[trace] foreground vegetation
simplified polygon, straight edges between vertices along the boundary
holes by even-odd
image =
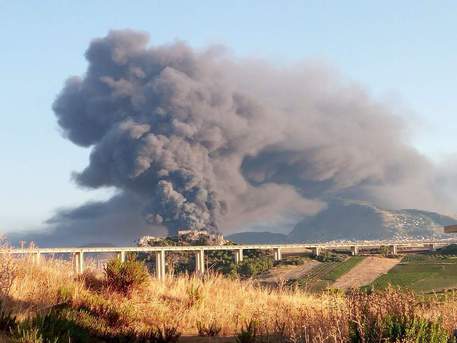
[[[70,263],[56,260],[42,261],[41,265],[33,265],[29,259],[14,259],[2,257],[0,277],[3,281],[0,298],[0,339],[23,343],[96,342],[175,342],[183,336],[231,336],[240,343],[261,342],[450,342],[454,330],[457,326],[457,298],[451,294],[440,298],[429,297],[422,298],[408,292],[402,292],[389,288],[383,291],[369,292],[353,291],[346,294],[339,292],[308,293],[297,287],[282,287],[275,289],[262,288],[253,281],[224,277],[214,274],[199,278],[191,276],[180,276],[161,282],[150,277],[142,263],[132,260],[122,263],[114,261],[108,264],[104,273],[87,272],[80,277],[74,277]]]

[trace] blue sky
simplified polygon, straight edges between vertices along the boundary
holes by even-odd
[[[0,232],[34,227],[51,215],[57,207],[75,205],[90,199],[105,198],[110,191],[89,191],[78,189],[71,181],[71,172],[82,169],[87,163],[88,150],[79,148],[62,138],[51,109],[52,103],[67,76],[84,73],[86,65],[83,54],[92,38],[105,35],[110,29],[131,28],[150,32],[152,45],[181,39],[196,47],[218,44],[226,45],[237,56],[258,57],[280,64],[291,63],[310,58],[324,61],[339,70],[345,78],[360,82],[377,98],[394,103],[410,121],[412,130],[410,140],[422,153],[439,162],[457,151],[457,100],[455,96],[457,77],[457,2],[453,1],[221,1],[43,1],[0,1],[0,114],[1,118],[0,131]]]

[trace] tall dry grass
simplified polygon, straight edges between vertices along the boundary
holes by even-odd
[[[89,272],[79,278],[74,276],[71,263],[52,259],[42,260],[39,266],[34,264],[29,258],[14,259],[14,280],[7,294],[0,295],[10,310],[21,318],[44,312],[56,304],[66,303],[76,310],[84,310],[84,317],[77,317],[81,322],[95,330],[105,330],[110,333],[133,331],[144,332],[152,327],[173,326],[185,335],[196,335],[205,325],[219,327],[221,335],[234,335],[250,323],[255,323],[257,331],[264,336],[283,336],[292,341],[296,338],[304,342],[348,342],[351,323],[363,323],[372,320],[381,322],[386,316],[403,314],[442,323],[443,327],[450,333],[457,327],[457,298],[451,295],[444,300],[438,297],[425,300],[412,294],[390,289],[382,293],[364,293],[356,292],[345,295],[339,292],[329,292],[318,295],[307,293],[299,289],[280,288],[276,289],[262,288],[253,281],[229,279],[219,275],[208,275],[202,278],[192,277],[175,277],[162,282],[150,277],[146,286],[133,292],[127,297],[103,286],[102,276]]]
[[[8,254],[0,254],[0,295],[8,296],[10,292],[13,285],[14,280],[17,274],[16,272],[17,266],[12,256]],[[0,249],[8,251],[10,247],[5,237],[0,234]]]

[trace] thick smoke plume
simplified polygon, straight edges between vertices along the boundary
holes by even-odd
[[[359,86],[341,81],[333,70],[315,63],[307,63],[281,68],[256,60],[237,60],[216,47],[197,52],[181,42],[163,46],[149,46],[148,34],[131,31],[112,31],[106,37],[94,40],[86,52],[88,70],[83,76],[69,78],[54,104],[53,108],[66,137],[77,145],[92,148],[88,166],[74,177],[78,184],[88,188],[115,187],[120,192],[108,203],[88,204],[79,209],[60,211],[50,223],[68,232],[85,226],[84,219],[117,214],[112,202],[134,204],[123,208],[126,217],[135,217],[134,226],[127,222],[110,223],[111,237],[135,237],[139,231],[153,231],[164,227],[173,232],[180,228],[227,230],[315,213],[325,205],[325,199],[335,195],[374,201],[389,206],[439,208],[442,198],[435,190],[434,167],[405,142],[406,131],[403,121],[395,115],[390,107],[374,100]],[[139,217],[145,225],[138,226]]]

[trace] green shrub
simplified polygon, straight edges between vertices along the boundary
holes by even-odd
[[[33,318],[24,321],[18,324],[16,328],[13,332],[13,338],[15,342],[26,343],[65,343],[69,342],[76,343],[84,343],[89,342],[89,335],[87,331],[79,326],[73,320],[65,318],[65,312],[60,312],[53,310],[44,315],[39,315]]]
[[[249,258],[244,260],[237,265],[237,272],[240,276],[245,277],[251,277],[257,275],[270,269],[273,267],[273,260],[269,257],[264,257],[259,259]]]
[[[456,341],[448,335],[450,334],[442,327],[441,323],[432,322],[426,319],[415,316],[411,317],[404,315],[400,316],[396,315],[391,315],[378,319],[365,317],[365,321],[361,322],[351,322],[349,326],[350,341],[354,343],[363,342],[388,342],[392,343],[403,342],[428,343],[448,343]]]
[[[346,258],[346,256],[344,255],[336,254],[326,250],[323,250],[320,255],[315,257],[315,259],[321,262],[341,262],[345,260]]]
[[[457,244],[453,244],[446,246],[439,249],[435,252],[431,253],[433,254],[437,254],[454,256],[457,255]]]
[[[389,342],[408,341],[406,342],[413,341],[417,343],[446,343],[450,341],[448,332],[438,323],[432,322],[423,318],[414,317],[411,319],[405,319],[394,317],[386,317],[383,322],[384,335],[388,340]]]
[[[305,261],[310,259],[306,258],[308,257],[300,256],[292,256],[290,257],[286,257],[279,261],[275,261],[275,265],[293,265],[295,266],[304,264]]]
[[[126,295],[131,293],[134,289],[139,288],[145,284],[149,276],[147,269],[143,262],[131,258],[124,262],[122,262],[118,259],[110,260],[105,268],[106,284],[109,288],[122,293]]]
[[[108,327],[113,328],[129,325],[134,320],[133,307],[130,303],[126,303],[118,305],[108,299],[105,298],[98,294],[91,294],[86,296],[83,303],[78,308],[79,311],[83,311],[91,317],[96,319],[101,322],[104,322]]]

